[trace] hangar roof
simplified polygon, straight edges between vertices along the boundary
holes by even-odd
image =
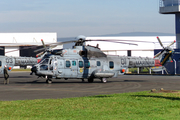
[[[42,38],[43,40],[46,44],[51,43],[57,42],[57,33],[0,33],[0,46],[27,46],[38,45],[42,45],[41,40]]]

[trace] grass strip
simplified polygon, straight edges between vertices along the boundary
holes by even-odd
[[[27,71],[31,72],[31,69],[12,69],[12,71]]]
[[[29,100],[7,101],[0,101],[0,120],[37,120],[41,119],[46,120],[58,120],[56,119],[63,120],[90,120],[94,119],[101,120],[155,120],[170,120],[168,119],[179,120],[180,118],[180,93],[151,93],[148,91],[142,91],[144,92],[128,93],[119,94],[105,95],[101,95],[86,97],[73,98],[57,99],[45,99]]]

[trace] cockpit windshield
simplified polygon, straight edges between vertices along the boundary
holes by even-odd
[[[45,58],[47,59],[44,59],[39,63],[44,64],[48,64],[49,60],[50,59]]]

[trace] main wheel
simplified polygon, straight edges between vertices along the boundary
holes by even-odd
[[[101,78],[101,82],[104,83],[108,82],[107,81],[107,78]]]
[[[94,81],[94,79],[93,78],[89,78],[88,81],[89,83],[93,83]]]

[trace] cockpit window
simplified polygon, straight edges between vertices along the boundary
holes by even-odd
[[[101,66],[101,62],[99,61],[97,61],[97,66]]]
[[[48,66],[46,65],[41,65],[40,68],[40,70],[48,70]]]
[[[42,64],[48,64],[49,59],[45,59],[40,62]]]

